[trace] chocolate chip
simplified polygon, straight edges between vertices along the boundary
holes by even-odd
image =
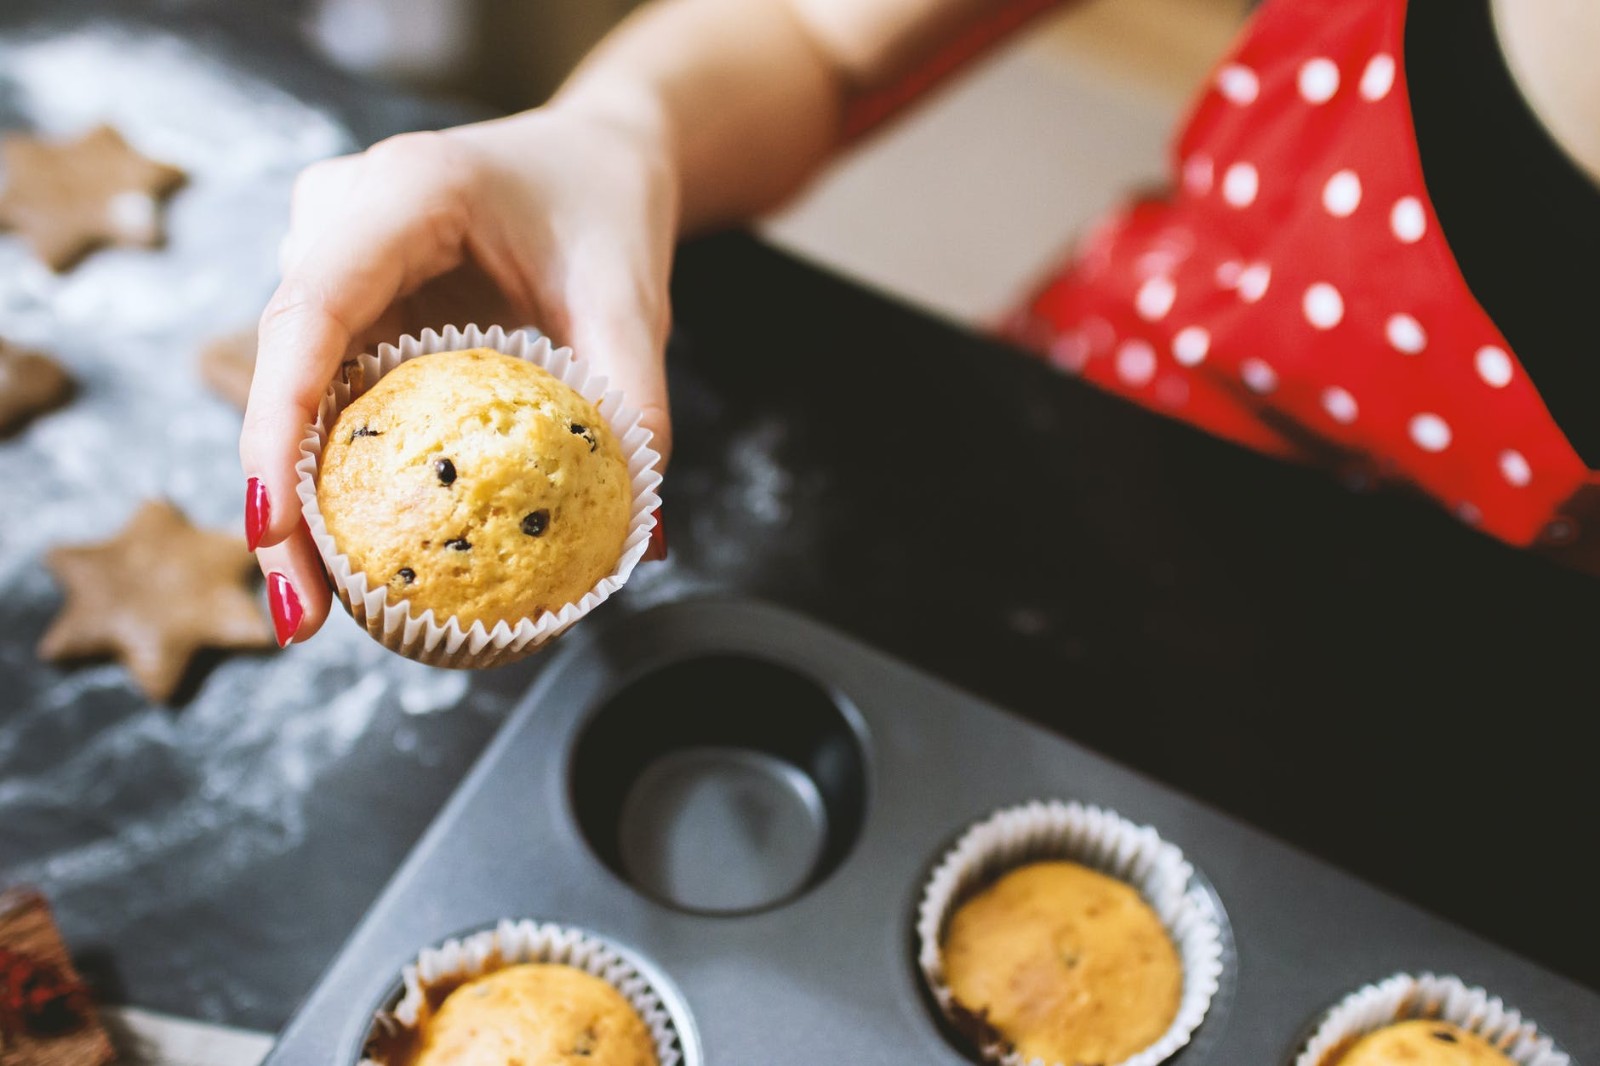
[[[364,425],[356,429],[351,433],[350,440],[352,443],[356,438],[363,437],[375,437],[381,435],[382,431],[374,430],[369,427]]]
[[[595,451],[597,446],[597,441],[595,435],[587,426],[573,422],[570,426],[571,433],[583,437],[589,445],[589,450],[591,453]]]
[[[1442,1042],[1453,1044],[1458,1043],[1458,1039],[1453,1033],[1448,1030],[1440,1029],[1442,1030],[1436,1030],[1431,1034],[1433,1038]]]
[[[404,583],[408,585],[414,583],[416,575],[414,569],[407,567],[397,570],[397,576],[403,579]]]
[[[435,461],[434,468],[441,484],[448,486],[456,479],[456,471],[452,461],[446,457]]]
[[[542,535],[549,523],[549,511],[542,509],[525,515],[521,523],[521,529],[524,534],[535,537]]]
[[[471,543],[464,538],[454,538],[446,542],[445,547],[458,551],[465,551],[471,548]]]

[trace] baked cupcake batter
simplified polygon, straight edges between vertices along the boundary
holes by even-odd
[[[642,1019],[619,991],[602,980],[576,968],[555,964],[524,964],[503,969],[464,984],[452,992],[425,1025],[411,1066],[652,1066],[659,1066],[652,1039]]]
[[[317,496],[326,525],[340,551],[375,585],[387,585],[390,602],[409,598],[417,615],[431,608],[439,622],[454,614],[464,626],[537,616],[578,600],[615,567],[627,535],[631,498],[627,468],[618,443],[593,403],[533,363],[485,348],[416,357],[398,366],[341,413],[329,437],[321,466]]]
[[[1410,1020],[1387,1026],[1364,1036],[1333,1062],[1340,1066],[1501,1066],[1514,1066],[1512,1060],[1478,1035],[1446,1022],[1427,1020]]]
[[[990,1025],[1026,1059],[1068,1064],[1116,1064],[1158,1040],[1175,1018],[1182,990],[1182,969],[1175,947],[1155,913],[1130,885],[1071,862],[1040,862],[1016,869],[962,905],[952,916],[942,949],[946,981],[958,1004]]]

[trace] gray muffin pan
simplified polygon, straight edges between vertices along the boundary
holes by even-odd
[[[998,808],[1037,798],[1075,799],[1113,809],[1181,847],[1220,898],[1231,938],[1221,987],[1192,1043],[1169,1061],[1182,1066],[1288,1064],[1322,1013],[1355,988],[1401,971],[1450,973],[1487,989],[1537,1022],[1578,1064],[1600,1065],[1600,997],[1171,790],[803,618],[765,605],[730,600],[673,604],[625,618],[589,621],[564,638],[527,696],[394,877],[281,1036],[268,1066],[356,1063],[373,1011],[395,998],[399,970],[423,947],[509,916],[578,925],[629,950],[654,976],[683,1033],[688,1066],[958,1065],[975,1060],[941,1024],[915,968],[914,912],[926,875],[963,830]]]

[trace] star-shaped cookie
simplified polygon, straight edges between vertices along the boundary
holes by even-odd
[[[30,244],[39,258],[56,272],[67,270],[91,250],[106,244],[155,248],[163,239],[159,204],[185,180],[182,170],[146,158],[133,149],[114,128],[102,125],[71,142],[51,142],[27,136],[9,136],[0,147],[7,182],[0,192],[0,226],[18,231]]]
[[[125,664],[146,695],[161,703],[171,698],[194,654],[202,648],[263,648],[275,645],[272,631],[244,580],[255,569],[252,557],[236,536],[197,529],[176,509],[162,500],[145,502],[121,532],[103,543],[55,548],[46,563],[66,588],[66,605],[40,641],[39,655],[54,661],[112,654]]]
[[[59,405],[69,397],[73,388],[71,378],[60,365],[42,354],[15,348],[0,339],[0,437],[4,437],[32,417]]]

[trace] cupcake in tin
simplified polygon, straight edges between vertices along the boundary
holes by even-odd
[[[582,1063],[586,1066],[677,1066],[685,1061],[686,1041],[657,987],[620,949],[585,931],[548,924],[506,921],[493,928],[425,950],[403,973],[400,1001],[374,1018],[364,1044],[362,1066],[508,1066],[515,1063]]]
[[[377,640],[410,658],[445,666],[492,666],[526,654],[559,633],[621,586],[644,551],[655,519],[658,456],[634,413],[566,349],[553,349],[544,338],[469,328],[402,340],[356,362],[346,381],[334,384],[302,449],[299,492],[309,526],[343,603]]]
[[[1295,1059],[1295,1066],[1382,1066],[1402,1062],[1417,1066],[1570,1066],[1570,1060],[1535,1024],[1480,987],[1470,987],[1454,976],[1400,974],[1356,990],[1329,1011]]]
[[[1049,802],[1003,810],[968,831],[937,866],[925,889],[918,915],[919,966],[929,990],[949,1022],[988,1060],[1010,1066],[1090,1063],[1153,1066],[1185,1045],[1206,1014],[1222,973],[1222,918],[1177,848],[1114,813],[1075,803]]]

